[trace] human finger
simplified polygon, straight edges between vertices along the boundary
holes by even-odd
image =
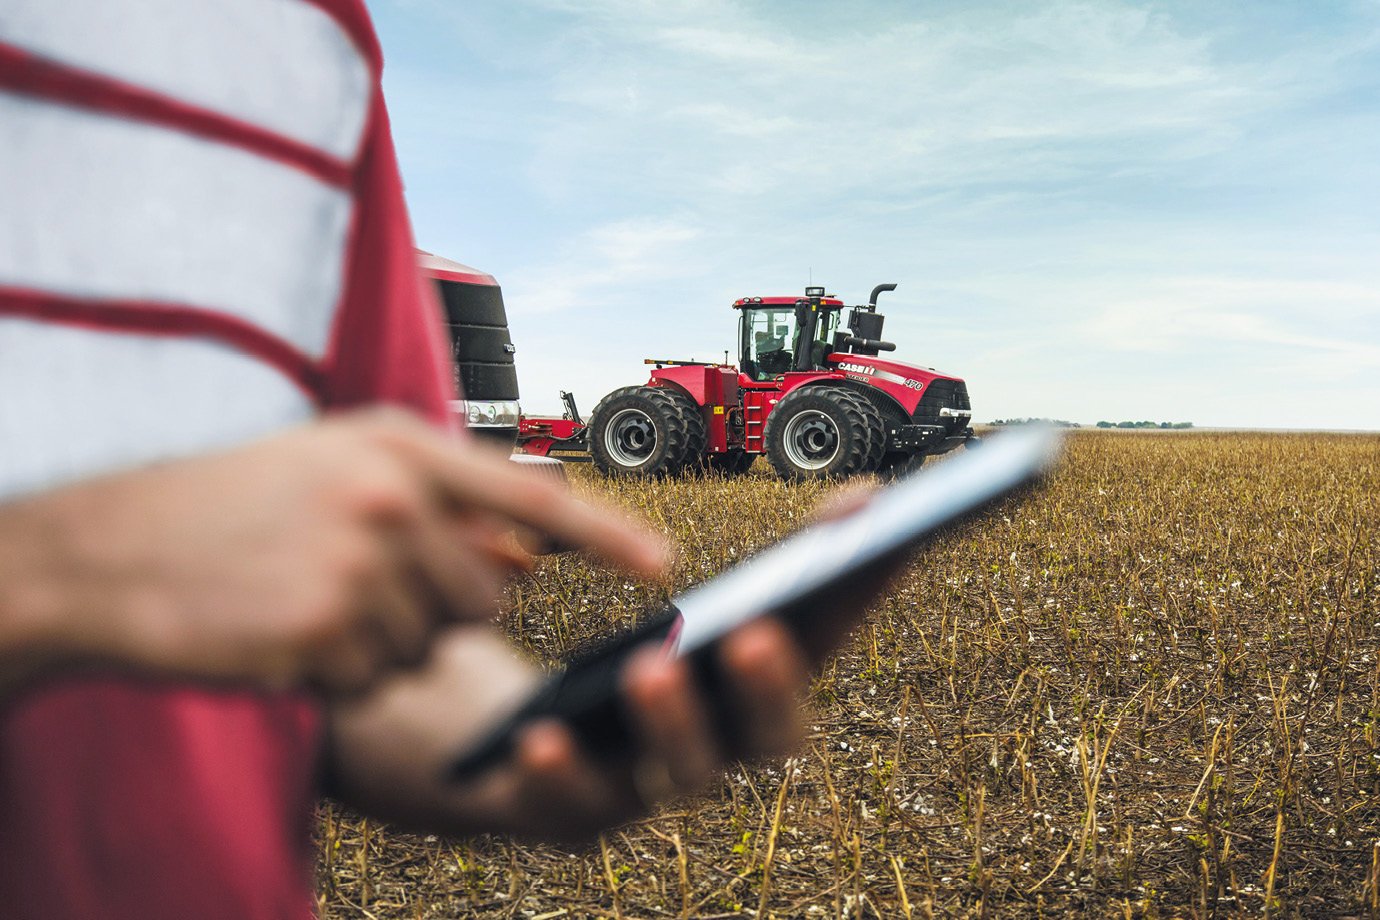
[[[631,782],[610,782],[613,767],[596,767],[589,762],[568,729],[554,720],[541,720],[524,728],[518,737],[516,751],[516,766],[522,778],[521,795],[537,814],[546,814],[553,831],[564,836],[583,836],[595,829],[624,820],[638,813],[641,806],[633,792]]]
[[[808,680],[808,669],[804,654],[785,627],[775,619],[765,618],[743,626],[725,638],[719,655],[742,717],[740,730],[747,752],[754,755],[782,752],[792,747],[802,734],[800,695]]]
[[[434,632],[442,618],[438,614],[438,595],[429,578],[422,571],[410,538],[395,535],[385,541],[388,564],[382,567],[366,593],[369,634],[362,637],[368,642],[371,638],[389,664],[402,667],[412,666],[424,659]]]
[[[432,609],[435,619],[444,621],[487,620],[495,615],[504,579],[512,567],[505,561],[498,561],[491,545],[495,538],[486,532],[484,524],[469,516],[460,519],[440,514],[432,514],[419,523],[414,535],[415,573],[433,598]]]
[[[475,535],[481,551],[495,564],[508,572],[531,572],[535,566],[535,557],[523,544],[518,534],[511,528],[490,527]],[[523,533],[532,533],[526,528],[522,528]]]
[[[577,501],[565,488],[537,477],[477,445],[457,446],[427,431],[413,431],[410,436],[393,438],[391,444],[412,460],[449,502],[463,508],[487,510],[536,529],[574,547],[586,549],[615,564],[647,576],[659,576],[666,567],[668,553],[665,540],[615,510]]]
[[[331,695],[353,695],[363,692],[375,681],[382,670],[382,657],[375,641],[368,641],[356,632],[342,632],[317,647],[308,659],[305,668],[309,684]]]
[[[694,679],[684,661],[666,658],[656,646],[649,646],[633,654],[623,673],[624,693],[642,750],[635,766],[644,781],[639,791],[646,798],[661,798],[698,788],[710,779],[721,756],[711,728],[711,721],[698,697]]]

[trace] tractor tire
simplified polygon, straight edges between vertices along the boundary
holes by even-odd
[[[881,412],[871,400],[858,394],[851,394],[867,419],[867,428],[870,438],[866,462],[860,472],[874,472],[879,470],[885,457],[888,437],[885,420]]]
[[[677,473],[703,467],[705,461],[707,441],[707,427],[702,409],[687,393],[673,386],[647,387],[651,392],[651,397],[665,406],[667,411],[674,415],[684,427],[686,436],[684,453],[676,468],[667,472]]]
[[[783,397],[768,417],[764,437],[767,457],[780,477],[791,480],[823,479],[847,476],[866,470],[874,440],[871,424],[875,418],[864,411],[858,398],[842,388],[831,386],[815,386],[798,389]],[[876,432],[885,434],[879,425]]]
[[[690,455],[691,442],[696,430],[703,439],[703,420],[697,411],[688,414],[677,400],[667,397],[663,388],[640,386],[621,388],[607,395],[594,409],[589,423],[589,446],[593,465],[606,476],[651,477],[678,473]],[[700,424],[697,428],[689,415],[693,415]]]
[[[705,455],[706,470],[711,473],[716,473],[725,477],[731,477],[744,474],[752,467],[757,455],[740,450],[731,450],[724,453]]]

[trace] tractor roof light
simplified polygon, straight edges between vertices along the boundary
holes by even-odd
[[[809,286],[805,288],[805,296],[808,298],[822,298],[826,295],[824,286]]]

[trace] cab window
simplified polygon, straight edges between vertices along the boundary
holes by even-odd
[[[755,380],[763,381],[771,379],[792,369],[797,316],[793,307],[746,309],[742,311],[741,328],[741,369]]]

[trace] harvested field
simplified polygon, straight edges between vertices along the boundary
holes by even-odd
[[[1088,432],[1072,436],[1065,463],[1048,488],[1019,505],[1006,505],[924,556],[813,686],[814,732],[796,759],[734,768],[701,799],[682,802],[573,854],[492,839],[456,842],[411,836],[364,824],[335,806],[322,806],[320,892],[326,917],[774,917],[1085,916],[1103,917],[1380,916],[1380,436]],[[784,485],[760,468],[744,477],[627,484],[575,470],[576,488],[641,510],[682,545],[675,585],[701,580],[801,524],[827,487]],[[543,660],[630,620],[660,593],[578,560],[562,557],[512,587],[503,628]]]

